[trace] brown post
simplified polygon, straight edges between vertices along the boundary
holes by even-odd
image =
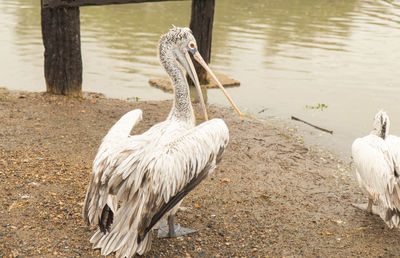
[[[190,27],[197,42],[198,50],[202,56],[204,60],[208,63],[210,62],[211,54],[212,32],[213,26],[214,10],[215,4],[215,0],[192,0],[191,19],[190,23]],[[198,74],[199,80],[202,85],[207,83],[207,75],[205,70],[196,62],[194,62],[196,70]]]
[[[42,4],[41,13],[42,36],[45,51],[44,54],[44,69],[47,93],[59,94],[71,96],[82,96],[82,63],[80,39],[80,18],[79,7],[67,7],[43,8]]]

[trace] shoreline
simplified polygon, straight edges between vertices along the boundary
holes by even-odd
[[[350,150],[351,146],[346,146],[350,149],[346,152],[337,146],[332,146],[333,139],[328,139],[324,136],[333,137],[326,133],[314,129],[309,126],[299,122],[296,122],[288,118],[281,117],[277,115],[270,115],[264,116],[248,111],[244,115],[245,117],[264,123],[273,124],[296,135],[299,139],[299,141],[304,141],[305,144],[312,146],[312,147],[321,151],[327,152],[338,157],[342,161],[347,163],[351,162],[351,155]],[[107,97],[105,94],[97,92],[83,91],[82,94],[82,99],[99,99],[99,98],[119,101],[136,102],[167,102],[172,100],[140,100],[140,98],[131,98],[127,99]],[[12,95],[16,96],[30,94],[48,94],[43,91],[39,92],[35,92],[19,90],[11,90],[6,87],[0,87],[0,101],[1,99],[2,91],[7,92],[7,95]],[[216,104],[208,104],[209,106],[213,106],[217,108],[224,109],[233,110],[230,105],[225,106]]]

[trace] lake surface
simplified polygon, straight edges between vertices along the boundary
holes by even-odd
[[[400,0],[276,0],[262,1],[216,0],[211,63],[212,69],[241,81],[241,86],[227,89],[242,111],[262,117],[278,117],[288,122],[292,115],[335,132],[333,137],[310,129],[312,139],[348,156],[351,143],[356,137],[367,134],[371,129],[372,119],[380,107],[388,112],[392,121],[391,133],[400,134]],[[83,90],[103,93],[107,96],[124,99],[138,97],[143,100],[172,99],[171,95],[149,85],[147,79],[166,76],[159,64],[156,50],[159,37],[173,25],[180,26],[189,26],[191,1],[119,5],[81,8],[81,35],[84,72],[83,77]],[[38,0],[0,0],[0,86],[18,90],[45,91],[45,84],[43,74],[43,51],[40,22],[40,8]],[[209,103],[228,106],[228,102],[219,90],[208,90]],[[326,105],[326,109],[313,109],[318,103]],[[304,128],[301,124],[292,123]]]

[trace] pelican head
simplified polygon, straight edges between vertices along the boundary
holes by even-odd
[[[179,63],[188,74],[194,83],[200,99],[204,114],[205,119],[208,120],[208,116],[200,85],[196,71],[190,57],[190,55],[208,72],[228,99],[236,111],[243,117],[243,114],[238,109],[221,84],[204,60],[197,49],[197,43],[189,28],[174,27],[169,32],[161,36],[159,47],[159,57],[162,65],[170,76],[174,78],[175,71],[173,68],[176,61]]]
[[[374,127],[373,132],[375,134],[383,139],[387,138],[386,137],[389,133],[390,121],[388,116],[385,111],[381,110],[375,115],[375,116],[373,124]]]

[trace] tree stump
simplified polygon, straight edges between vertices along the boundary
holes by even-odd
[[[44,47],[44,69],[46,84],[46,89],[48,93],[65,95],[77,97],[82,95],[82,63],[80,39],[80,16],[79,7],[68,7],[42,8],[41,13],[42,35]]]

